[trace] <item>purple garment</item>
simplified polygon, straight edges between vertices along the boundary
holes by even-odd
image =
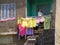
[[[26,35],[33,35],[33,29],[31,28],[27,28],[26,31]]]

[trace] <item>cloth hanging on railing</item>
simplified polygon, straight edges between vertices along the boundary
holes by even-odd
[[[26,19],[22,19],[21,24],[23,27],[28,27],[27,20]]]
[[[17,19],[17,24],[21,24],[22,19],[19,17]]]
[[[44,17],[39,17],[41,18],[37,17],[39,18],[18,18],[17,20],[17,24],[19,24],[19,23],[24,27],[30,28],[35,27],[37,26],[35,25],[41,22],[44,22]]]
[[[44,29],[50,29],[50,25],[51,17],[49,16],[45,16],[44,27]]]
[[[36,26],[36,19],[29,19],[27,23],[28,25],[27,29],[28,28],[32,28]]]
[[[39,25],[39,23],[43,21],[41,20],[45,21],[41,18],[36,19],[38,18],[19,18],[18,16],[17,22],[17,26],[19,30],[19,35],[23,37],[24,35],[28,34],[30,34],[28,35],[33,34],[33,30],[30,28],[36,27],[38,23],[38,27]],[[27,33],[26,31],[27,29]]]
[[[26,35],[33,35],[33,28],[27,28],[26,31]]]
[[[36,19],[34,18],[30,18],[26,19],[26,18],[21,19],[23,18],[18,18],[17,20],[17,24],[19,24],[19,23],[24,27],[31,28],[36,26]]]
[[[19,30],[19,35],[23,37],[26,33],[26,28],[21,26],[21,24],[16,25],[18,26]]]

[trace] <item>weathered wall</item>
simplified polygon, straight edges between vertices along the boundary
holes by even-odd
[[[51,29],[55,29],[55,21],[56,9],[56,0],[53,0],[53,7],[51,11]]]
[[[25,0],[0,0],[0,4],[12,3],[16,3],[16,10],[17,8],[16,13],[16,17],[25,17]],[[12,20],[14,21],[10,21],[0,22],[0,32],[4,32],[3,31],[5,32],[11,29],[14,30],[16,30],[16,20]]]
[[[56,28],[55,33],[55,45],[60,45],[60,0],[56,0],[56,19],[55,23],[56,21],[55,26],[55,30]]]

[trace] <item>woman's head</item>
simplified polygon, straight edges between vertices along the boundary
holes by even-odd
[[[38,12],[42,12],[42,10],[40,9],[38,9]]]

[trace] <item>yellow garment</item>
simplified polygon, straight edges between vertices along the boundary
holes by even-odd
[[[17,24],[21,24],[21,18],[18,17],[17,22]]]
[[[32,28],[33,26],[32,19],[29,19],[28,23],[28,27]]]
[[[32,27],[36,27],[36,19],[34,18],[26,18],[28,19],[24,18],[18,18],[17,20],[17,24],[21,24],[23,27],[32,28]]]
[[[28,27],[33,28],[31,27],[36,27],[36,19],[31,18],[31,19],[28,20]]]
[[[23,19],[22,21],[22,25],[23,27],[27,27],[28,26],[27,23],[26,19]]]
[[[29,18],[26,19],[27,25],[26,27],[29,27]]]
[[[32,23],[33,27],[36,27],[36,19],[32,19],[32,20],[33,25]]]

